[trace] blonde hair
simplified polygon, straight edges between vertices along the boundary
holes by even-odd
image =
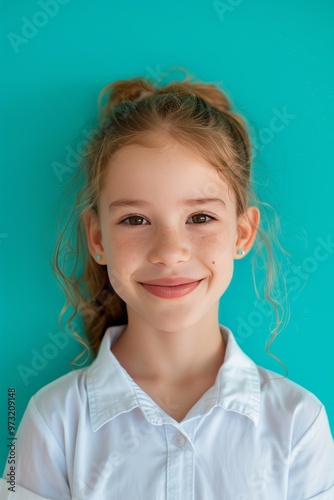
[[[99,199],[110,160],[118,149],[134,143],[157,148],[167,137],[171,137],[197,154],[213,166],[235,192],[237,216],[242,215],[250,204],[265,207],[257,198],[251,184],[252,146],[246,122],[239,114],[232,110],[229,98],[214,84],[195,81],[188,74],[184,80],[171,82],[163,86],[156,85],[149,78],[139,77],[115,81],[102,89],[98,101],[100,122],[98,128],[92,132],[81,159],[75,182],[79,176],[83,181],[69,219],[56,243],[53,266],[56,276],[66,295],[66,302],[60,314],[60,319],[71,304],[74,310],[67,322],[74,335],[85,346],[86,352],[90,347],[95,357],[107,326],[127,324],[126,305],[111,287],[106,266],[99,265],[88,251],[82,217],[89,209],[99,216]],[[256,251],[253,260],[253,277],[257,258],[266,261],[266,275],[263,298],[271,303],[275,316],[275,324],[266,348],[267,352],[277,359],[269,350],[270,345],[278,333],[283,309],[277,284],[278,264],[274,249],[274,242],[281,248],[272,225],[265,231],[261,221],[255,245]],[[82,315],[89,346],[70,324],[78,313]],[[261,220],[268,224],[268,219],[261,211]],[[68,269],[68,260],[71,255],[75,255]],[[257,296],[258,289],[254,280]],[[106,103],[101,105],[106,96]]]

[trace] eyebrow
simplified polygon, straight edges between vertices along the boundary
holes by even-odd
[[[149,207],[150,203],[144,200],[123,199],[119,199],[114,201],[109,204],[109,211],[116,208],[125,207],[131,207],[135,206],[144,207]],[[201,205],[213,203],[222,204],[226,206],[224,201],[219,198],[199,198],[195,199],[182,200],[181,204],[188,206],[196,205],[201,204]]]

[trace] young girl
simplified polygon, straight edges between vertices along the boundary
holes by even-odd
[[[99,130],[93,133],[82,164],[86,178],[75,208],[79,210],[78,255],[84,266],[80,275],[77,264],[68,274],[60,269],[57,249],[57,266],[66,286],[68,300],[83,317],[87,336],[95,358],[90,366],[71,372],[40,390],[30,401],[18,431],[15,493],[10,493],[10,469],[8,463],[2,481],[2,498],[24,499],[219,500],[297,500],[334,498],[334,452],[332,436],[324,406],[313,394],[289,380],[254,364],[239,347],[231,331],[218,322],[219,301],[232,279],[234,262],[249,253],[257,235],[263,237],[258,206],[251,202],[251,146],[245,121],[231,109],[229,99],[215,85],[185,80],[158,87],[144,77],[114,82],[103,91],[109,96]],[[277,309],[270,282],[276,279],[269,272],[268,297]]]

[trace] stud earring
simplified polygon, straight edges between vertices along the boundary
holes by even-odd
[[[103,259],[102,258],[102,256],[100,255],[96,255],[96,259],[99,260]]]
[[[244,255],[245,254],[245,250],[243,249],[238,249],[237,252],[238,255]]]

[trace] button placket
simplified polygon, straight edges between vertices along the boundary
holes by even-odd
[[[165,427],[168,450],[167,457],[167,490],[166,500],[193,500],[194,482],[194,449],[191,441],[186,434],[183,434],[181,426],[173,424]]]

